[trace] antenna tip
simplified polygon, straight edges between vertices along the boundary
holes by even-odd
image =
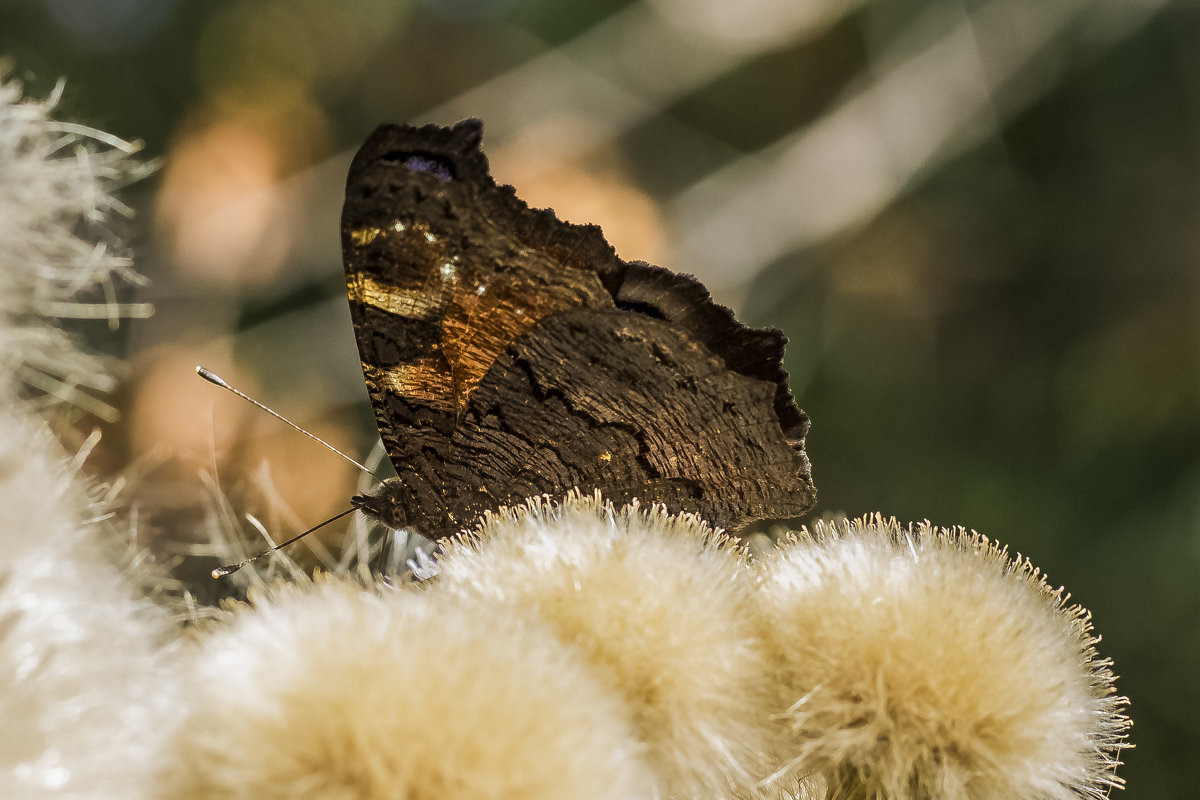
[[[217,375],[204,367],[199,365],[195,368],[198,375],[204,379],[219,386],[226,388],[229,388],[229,384]]]
[[[244,564],[239,564],[235,565],[229,565],[216,568],[211,571],[211,575],[213,579],[217,579],[224,577],[240,570]]]

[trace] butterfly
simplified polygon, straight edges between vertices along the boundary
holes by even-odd
[[[538,495],[597,490],[614,503],[662,503],[671,511],[694,511],[716,526],[735,529],[753,520],[802,516],[816,498],[804,444],[810,421],[793,400],[782,365],[783,333],[745,327],[694,278],[648,264],[621,260],[596,226],[565,223],[550,210],[531,209],[507,186],[496,185],[481,147],[482,123],[469,119],[451,127],[381,125],[357,152],[349,171],[342,220],[342,243],[349,305],[366,385],[381,438],[397,476],[353,500],[354,507],[395,529],[409,528],[436,540],[470,526],[485,513]]]

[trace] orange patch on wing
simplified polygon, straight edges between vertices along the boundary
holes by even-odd
[[[611,306],[613,301],[596,279],[594,290],[581,289],[578,278],[568,281],[541,281],[540,285],[520,283],[517,276],[510,275],[493,283],[459,280],[449,294],[442,325],[443,353],[453,372],[459,406],[465,403],[501,353],[523,334],[549,316],[574,309]]]
[[[422,401],[430,407],[442,411],[454,411],[456,407],[454,382],[444,360],[439,357],[428,357],[414,363],[385,368],[363,363],[364,375],[368,383],[399,396]]]
[[[378,282],[363,272],[354,272],[347,282],[348,295],[350,299],[406,318],[423,317],[440,310],[444,304],[444,296],[440,292],[432,293],[422,288],[404,288],[386,285]]]

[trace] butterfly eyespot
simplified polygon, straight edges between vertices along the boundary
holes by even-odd
[[[450,181],[456,179],[455,170],[453,162],[433,154],[414,151],[406,151],[392,150],[383,154],[379,160],[392,165],[401,166],[415,172],[425,173],[443,181]]]

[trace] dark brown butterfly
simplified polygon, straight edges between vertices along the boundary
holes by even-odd
[[[472,119],[451,127],[381,126],[366,142],[351,163],[342,222],[342,240],[349,299],[364,375],[383,443],[399,477],[385,481],[374,495],[355,497],[354,506],[394,528],[409,527],[433,539],[453,534],[490,510],[536,495],[598,489],[617,504],[636,499],[698,513],[714,524],[732,529],[755,519],[801,516],[816,500],[803,443],[809,420],[794,404],[781,363],[784,338],[779,331],[745,328],[693,278],[641,262],[621,261],[596,226],[563,223],[549,210],[530,209],[509,186],[496,186],[480,147],[482,125]]]

